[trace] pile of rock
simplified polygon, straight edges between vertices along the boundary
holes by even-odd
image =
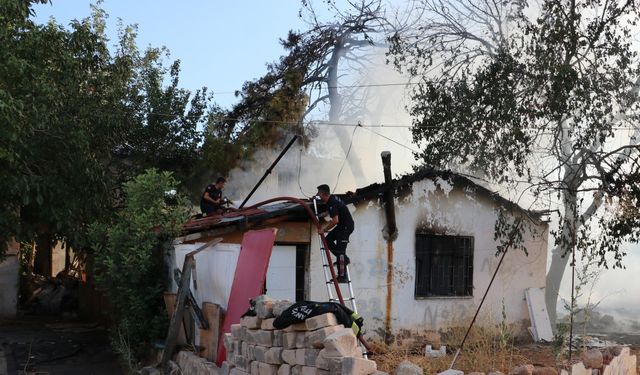
[[[353,375],[386,374],[378,371],[375,361],[364,359],[353,330],[338,324],[334,315],[330,313],[309,318],[305,322],[292,325],[282,330],[275,329],[273,323],[276,317],[292,302],[263,299],[257,301],[255,308],[257,316],[244,316],[239,324],[231,325],[231,333],[225,334],[224,343],[227,353],[226,360],[222,366],[222,374],[241,375],[247,374],[258,375],[303,375],[332,374]]]

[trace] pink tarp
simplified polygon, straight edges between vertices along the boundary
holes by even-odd
[[[224,347],[224,333],[229,333],[231,325],[240,322],[241,315],[247,311],[250,305],[249,302],[250,299],[262,294],[266,278],[267,270],[272,250],[276,235],[277,229],[272,228],[262,230],[250,231],[244,234],[229,298],[227,311],[224,316],[221,333],[218,345],[217,364],[219,367],[226,358],[226,351]]]

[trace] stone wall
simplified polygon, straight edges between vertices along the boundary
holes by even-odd
[[[376,370],[376,362],[363,358],[362,350],[352,329],[338,324],[334,315],[330,313],[309,318],[305,322],[292,325],[282,330],[274,328],[273,323],[276,317],[292,303],[284,301],[261,301],[256,306],[257,316],[249,316],[242,318],[241,322],[231,326],[231,333],[225,334],[224,343],[227,353],[227,359],[222,365],[221,370],[222,374],[241,375],[249,374],[256,375],[300,375],[331,374],[355,375],[386,374]]]

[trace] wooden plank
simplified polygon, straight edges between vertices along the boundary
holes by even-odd
[[[177,294],[173,293],[165,292],[163,295],[163,297],[165,304],[169,320],[170,319],[171,319],[175,310],[175,306],[177,297]]]
[[[554,337],[549,317],[546,306],[543,290],[545,288],[529,288],[525,290],[525,295],[532,325],[532,330],[535,341],[543,341],[552,342]]]
[[[178,290],[174,312],[172,315],[166,340],[161,362],[163,368],[165,368],[172,357],[177,343],[180,329],[182,326],[182,322],[184,314],[184,307],[189,289],[190,277],[193,261],[193,257],[185,257],[182,276]]]
[[[200,355],[211,362],[216,362],[217,356],[217,350],[220,333],[220,328],[222,321],[222,308],[217,304],[207,302],[203,302],[202,310],[209,324],[209,329],[200,329],[200,344],[198,344],[204,348]]]
[[[172,315],[161,361],[161,365],[163,369],[166,369],[168,364],[174,353],[183,319],[184,313],[184,307],[187,296],[190,291],[189,284],[190,286],[191,272],[195,261],[193,255],[221,241],[220,239],[216,239],[203,245],[202,246],[186,255],[184,261],[182,269],[183,270],[182,275],[178,289],[174,313]]]
[[[220,344],[223,340],[224,333],[229,333],[231,324],[239,323],[241,315],[247,311],[249,307],[249,300],[261,294],[265,282],[268,265],[276,235],[278,229],[272,228],[256,231],[250,231],[245,234],[243,238],[228,304],[219,338],[217,360],[216,362],[219,367],[226,358],[226,352],[224,346]]]

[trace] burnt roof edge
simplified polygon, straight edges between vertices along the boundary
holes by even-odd
[[[542,221],[541,217],[545,213],[538,211],[528,210],[495,192],[475,182],[470,178],[449,170],[439,170],[432,168],[424,168],[413,173],[406,174],[393,180],[392,187],[395,191],[394,193],[413,185],[413,183],[429,178],[440,178],[451,182],[454,188],[460,185],[463,187],[472,187],[476,192],[480,193],[493,201],[510,209],[514,209],[524,214],[537,221]],[[354,204],[362,201],[374,199],[381,197],[388,188],[384,183],[375,183],[358,189],[353,193],[348,193],[342,196],[346,204]]]

